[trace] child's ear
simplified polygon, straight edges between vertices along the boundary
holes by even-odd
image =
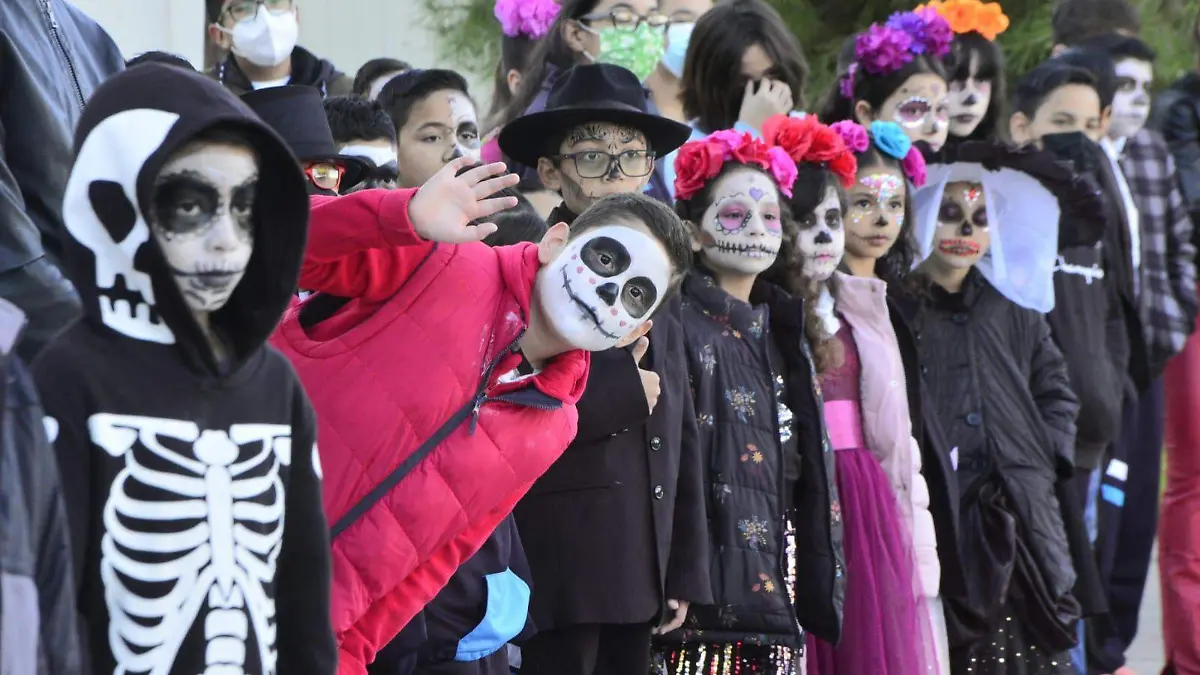
[[[1023,112],[1014,112],[1009,119],[1010,135],[1014,142],[1019,145],[1024,145],[1030,143],[1032,139],[1029,131],[1030,121]]]
[[[1102,110],[1101,115],[1101,126],[1102,137],[1107,136],[1112,119],[1113,110],[1111,105]]]
[[[700,229],[695,223],[690,220],[685,220],[684,223],[688,230],[691,247],[693,252],[700,252],[703,248],[700,237],[701,237],[701,233]]]
[[[539,178],[546,189],[558,193],[561,191],[562,182],[560,169],[552,159],[546,157],[542,157],[538,159],[537,171]]]
[[[859,124],[865,127],[869,127],[871,122],[874,121],[872,116],[873,114],[872,106],[864,100],[860,100],[855,103],[853,110],[856,120]]]
[[[539,264],[546,265],[556,259],[566,245],[570,232],[569,227],[566,223],[560,222],[549,228],[538,243]]]

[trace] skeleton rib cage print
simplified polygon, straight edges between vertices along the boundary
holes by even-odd
[[[103,512],[100,572],[110,618],[108,639],[116,664],[114,675],[138,674],[169,675],[180,648],[202,620],[205,674],[275,673],[277,653],[274,578],[283,535],[285,491],[279,468],[291,464],[291,426],[271,424],[234,424],[227,430],[203,430],[190,421],[100,413],[89,417],[88,430],[93,443],[126,463],[114,481]]]

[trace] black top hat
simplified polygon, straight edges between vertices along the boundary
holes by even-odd
[[[368,167],[362,159],[338,153],[325,112],[322,98],[318,89],[300,84],[249,91],[241,96],[242,101],[281,136],[301,162],[329,161],[343,165],[346,171],[342,179],[342,187],[350,187],[361,181],[364,172]]]
[[[526,114],[508,123],[499,134],[498,144],[505,155],[529,167],[536,167],[539,158],[559,153],[557,145],[570,129],[586,123],[609,122],[634,128],[646,135],[649,148],[660,157],[678,148],[690,138],[692,129],[688,126],[660,116],[648,113],[646,93],[636,76],[625,68],[609,64],[576,65],[563,73],[554,84],[549,94],[543,111]]]

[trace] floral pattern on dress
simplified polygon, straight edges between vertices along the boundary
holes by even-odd
[[[740,421],[744,423],[748,422],[749,418],[754,416],[755,412],[756,397],[755,392],[742,385],[739,385],[733,389],[726,390],[725,395],[725,399],[733,409]]]
[[[773,579],[768,574],[762,573],[757,574],[758,581],[752,584],[751,589],[752,592],[759,593],[773,594],[776,589],[776,585]]]
[[[699,357],[699,362],[704,371],[710,375],[714,374],[716,363],[714,346],[709,343],[700,348]]]
[[[768,543],[770,535],[770,527],[768,521],[753,517],[738,521],[738,529],[742,534],[749,546],[756,551],[766,547]]]
[[[741,454],[740,461],[744,463],[751,462],[755,465],[762,465],[765,459],[763,452],[754,444],[752,442],[751,444],[747,444],[746,451]]]

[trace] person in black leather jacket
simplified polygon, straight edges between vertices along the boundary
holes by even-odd
[[[62,229],[61,203],[72,158],[72,132],[89,95],[104,79],[124,68],[124,60],[112,40],[95,22],[64,0],[32,0],[6,4],[0,15],[0,100],[19,103],[0,108],[0,224],[0,294],[22,309],[29,318],[29,326],[19,348],[21,357],[28,362],[47,342],[79,314],[79,301],[72,287],[57,267]]]
[[[0,672],[48,675],[73,675],[85,671],[76,619],[74,574],[61,483],[50,442],[58,429],[45,421],[32,378],[14,349],[19,345],[26,322],[24,314],[10,302],[0,298],[0,401],[3,405],[0,428],[0,541],[5,542],[0,549],[0,622],[3,626]]]

